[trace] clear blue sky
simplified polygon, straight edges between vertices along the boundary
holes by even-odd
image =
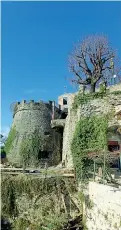
[[[71,52],[73,44],[77,42],[81,38],[87,35],[95,33],[102,33],[108,35],[110,41],[113,47],[118,49],[119,56],[121,57],[121,2],[2,2],[2,130],[8,129],[6,128],[12,124],[12,114],[10,111],[10,105],[11,103],[25,99],[44,100],[57,100],[57,96],[64,93],[64,86],[67,86],[67,92],[75,91],[65,78],[70,76],[68,70],[68,53]]]

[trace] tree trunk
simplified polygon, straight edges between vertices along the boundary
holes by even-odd
[[[94,93],[95,91],[96,83],[92,83],[90,89],[90,93]]]

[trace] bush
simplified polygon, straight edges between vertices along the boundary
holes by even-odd
[[[64,196],[64,201],[69,199],[69,203],[71,200],[70,193],[73,194],[73,192],[77,191],[75,186],[74,179],[64,178],[66,179],[60,178],[42,178],[34,176],[26,175],[20,175],[16,176],[8,175],[2,175],[1,191],[2,191],[1,195],[2,203],[2,213],[3,217],[9,219],[11,223],[14,230],[26,230],[28,226],[30,230],[43,230],[47,228],[49,230],[61,230],[68,219],[68,215],[64,206],[64,202],[62,205],[62,196]],[[72,206],[71,209],[72,211]]]

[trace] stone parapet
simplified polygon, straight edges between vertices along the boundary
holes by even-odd
[[[28,101],[28,102],[25,100],[21,101],[23,102],[18,102],[14,105],[14,109],[13,116],[13,118],[18,111],[27,110],[41,110],[43,106],[46,108],[50,109],[51,111],[52,107],[52,103],[50,102],[51,101],[47,102],[42,101],[36,102],[33,100]]]

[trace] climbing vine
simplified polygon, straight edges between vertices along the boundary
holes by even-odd
[[[106,92],[102,91],[100,92],[93,93],[89,94],[91,93],[85,94],[83,94],[80,92],[75,96],[74,101],[72,107],[73,110],[76,110],[80,104],[81,105],[86,104],[91,100],[99,98],[104,98],[102,97],[106,96]]]
[[[45,158],[45,154],[46,154],[45,150],[45,146],[47,147],[48,144],[50,144],[48,138],[48,137],[40,135],[39,131],[37,130],[34,131],[34,132],[28,135],[23,137],[23,139],[21,143],[20,149],[20,153],[19,153],[21,157],[21,164],[25,169],[28,166],[35,166],[35,167],[39,166],[40,163],[42,158]]]
[[[33,133],[30,135],[25,136],[27,137],[23,137],[23,138],[20,149],[21,161],[21,165],[22,163],[23,167],[30,166],[38,166],[36,165],[40,162],[38,162],[39,158],[38,160],[39,153],[41,146],[40,147],[41,138],[38,132],[37,131]]]
[[[102,85],[100,85],[100,91],[98,92],[92,93],[88,93],[84,94],[80,92],[77,92],[79,93],[75,96],[74,101],[72,105],[72,109],[75,110],[77,109],[79,105],[87,104],[89,101],[100,98],[101,99],[107,96],[108,95],[112,95],[110,94],[117,95],[121,95],[121,91],[116,91],[110,92],[107,88],[105,91],[105,87]]]
[[[13,146],[14,141],[17,135],[17,132],[14,126],[12,129],[11,127],[11,129],[6,142],[5,144],[5,148],[4,149],[7,154],[8,154],[10,150]]]
[[[99,153],[105,150],[107,146],[107,130],[108,124],[107,119],[104,115],[104,117],[99,117],[93,116],[89,118],[88,117],[86,118],[81,119],[77,124],[73,140],[72,141],[71,147],[74,165],[76,170],[76,174],[77,178],[88,178],[89,174],[89,170],[92,170],[93,164],[93,160],[89,159],[88,157],[88,153],[98,152]]]

